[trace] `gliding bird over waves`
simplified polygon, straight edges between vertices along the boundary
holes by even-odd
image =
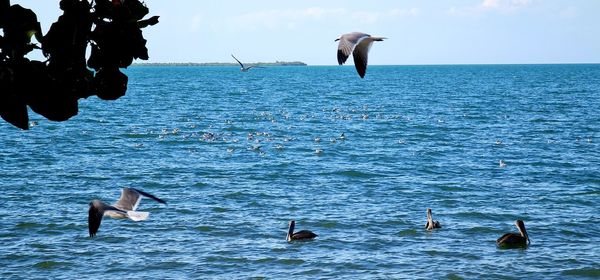
[[[523,220],[516,220],[515,223],[520,233],[521,234],[511,233],[507,233],[497,239],[497,245],[501,247],[523,247],[527,246],[530,242],[527,232],[525,228]]]
[[[366,71],[368,59],[368,53],[374,41],[382,41],[388,38],[382,37],[376,37],[360,32],[351,32],[353,33],[344,34],[334,41],[339,41],[337,56],[339,65],[344,64],[351,53],[352,53],[356,69],[360,77],[364,78]]]
[[[144,212],[135,211],[138,207],[141,200],[144,197],[150,198],[162,204],[166,204],[165,201],[151,194],[132,188],[122,188],[121,198],[112,205],[109,205],[99,200],[92,200],[89,205],[88,220],[89,233],[90,237],[94,237],[99,229],[102,219],[104,215],[114,218],[128,218],[134,221],[139,221],[147,219],[150,213]]]
[[[232,54],[231,56],[240,64],[241,68],[240,70],[243,72],[247,72],[250,69],[254,67],[255,66],[251,66],[245,67],[243,63],[241,62]]]

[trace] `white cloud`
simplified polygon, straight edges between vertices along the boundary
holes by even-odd
[[[389,13],[390,16],[406,17],[407,16],[415,16],[419,15],[420,11],[418,8],[413,8],[409,9],[392,9]]]
[[[516,10],[529,5],[534,1],[531,0],[484,0],[479,6],[480,9],[489,10],[512,11]]]
[[[409,17],[418,16],[419,11],[416,7],[411,9],[393,9],[388,11],[382,12],[371,12],[365,11],[347,12],[341,15],[341,19],[340,17],[339,20],[346,20],[350,19],[355,22],[362,24],[374,24],[378,22],[392,20],[405,17]]]
[[[559,14],[561,18],[574,18],[576,17],[578,12],[577,8],[573,6],[569,6],[561,11],[560,12]]]
[[[226,19],[226,23],[233,28],[262,28],[277,29],[281,28],[294,29],[306,23],[311,23],[325,21],[349,22],[353,23],[366,25],[406,17],[418,16],[419,12],[418,8],[404,9],[394,9],[387,11],[351,11],[342,8],[330,9],[315,7],[297,10],[288,9],[282,10],[268,10],[255,12],[244,14]]]
[[[446,12],[449,14],[458,16],[471,15],[480,15],[489,12],[495,11],[505,13],[512,13],[516,11],[524,8],[531,5],[536,1],[533,0],[484,0],[476,6],[458,7],[452,7]]]

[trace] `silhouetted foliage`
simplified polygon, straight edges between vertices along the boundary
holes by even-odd
[[[63,13],[44,36],[36,15],[32,10],[24,8],[19,5],[10,5],[10,0],[0,0],[0,27],[4,34],[0,38],[0,116],[6,121],[22,129],[29,129],[29,120],[27,106],[37,113],[52,121],[65,121],[78,113],[78,99],[96,95],[103,100],[115,100],[126,93],[128,77],[119,70],[130,66],[134,59],[148,60],[148,52],[141,28],[158,23],[158,16],[142,19],[150,12],[144,3],[137,0],[61,0],[59,5]],[[41,49],[47,60],[42,62],[29,59],[25,57],[31,50]],[[86,49],[91,46],[90,58],[86,60]],[[32,37],[36,38],[42,47],[32,43]]]

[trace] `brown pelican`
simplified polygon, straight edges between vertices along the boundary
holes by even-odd
[[[426,229],[429,230],[435,229],[437,228],[441,228],[439,221],[433,221],[432,216],[432,212],[430,208],[427,208],[427,222],[425,226]]]
[[[377,37],[367,34],[359,32],[351,32],[353,33],[344,34],[334,41],[339,41],[337,56],[339,65],[344,64],[351,53],[352,53],[356,69],[360,77],[364,78],[366,71],[368,59],[368,53],[374,41],[382,41],[388,38],[382,37]]]
[[[246,72],[255,66],[247,66],[249,67],[244,66],[242,62],[240,62],[233,54],[231,55],[238,63],[239,65],[240,63],[241,68],[239,69],[243,72]]]
[[[503,247],[520,247],[527,246],[530,242],[527,232],[525,228],[523,220],[516,220],[515,223],[520,233],[521,234],[511,233],[507,233],[500,237],[497,241],[497,245]]]
[[[163,200],[158,198],[148,193],[132,188],[123,188],[120,199],[112,205],[109,205],[99,200],[92,200],[89,205],[88,218],[89,235],[91,237],[95,236],[99,228],[104,215],[114,218],[128,218],[134,221],[139,221],[147,219],[150,213],[146,212],[141,212],[135,211],[139,205],[142,197],[147,197],[165,205],[167,203]]]
[[[286,238],[287,242],[290,242],[294,240],[308,240],[313,239],[318,236],[318,235],[308,230],[302,230],[294,233],[295,226],[295,222],[296,221],[292,220],[289,223],[289,227],[288,232]]]

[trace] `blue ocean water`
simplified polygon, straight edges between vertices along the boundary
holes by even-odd
[[[31,114],[37,125],[24,132],[0,121],[0,279],[27,278],[220,278],[339,278],[555,279],[600,278],[600,65],[467,65],[463,66],[370,66],[365,80],[359,78],[352,67],[269,67],[243,73],[236,67],[131,67],[128,94],[113,103],[91,98],[80,101],[80,114],[68,122],[56,123]],[[151,212],[149,220],[138,222],[105,218],[95,239],[87,236],[87,210],[90,199],[101,199],[112,204],[124,185],[142,189],[168,201],[166,206],[143,199],[139,210]],[[498,249],[494,241],[505,232],[516,232],[514,220],[524,219],[532,242],[527,249]],[[298,229],[309,229],[320,235],[315,241],[290,243],[285,241],[288,220],[296,219]],[[430,232],[425,230],[425,211],[429,206],[444,228]]]

